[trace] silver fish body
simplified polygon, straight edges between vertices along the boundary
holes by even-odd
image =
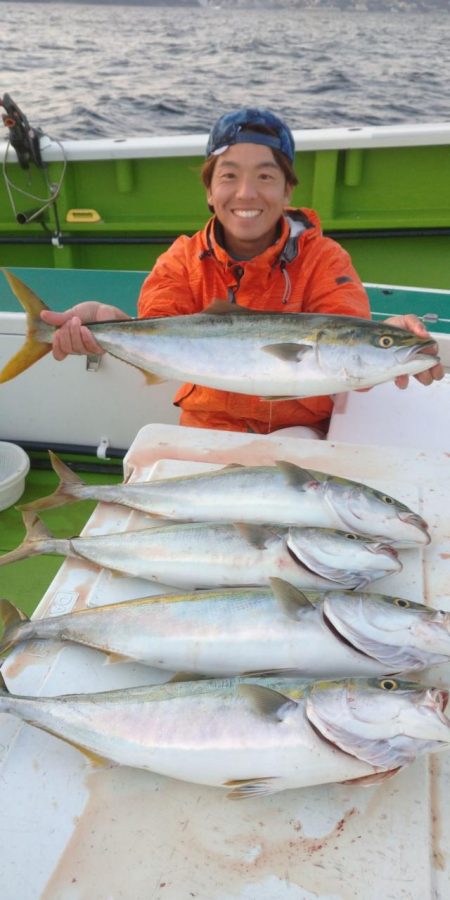
[[[373,580],[401,570],[402,565],[395,550],[385,543],[329,529],[297,528],[273,528],[269,526],[206,524],[191,523],[116,533],[75,537],[69,540],[53,538],[39,519],[30,513],[25,513],[24,518],[29,525],[24,542],[15,550],[0,557],[0,566],[34,554],[54,553],[78,557],[126,574],[184,589],[225,586],[268,585],[270,577],[281,577],[299,588],[326,589],[333,587],[355,588],[364,586]]]
[[[307,470],[288,462],[279,461],[273,466],[228,466],[218,471],[151,481],[109,485],[87,485],[51,452],[52,466],[61,480],[54,494],[26,505],[21,509],[36,510],[55,507],[71,500],[86,499],[122,504],[162,519],[184,521],[235,523],[241,522],[287,526],[293,525],[340,529],[382,538],[398,546],[429,543],[430,538],[426,523],[421,517],[395,498],[361,483],[319,472]]]
[[[147,372],[152,380],[173,378],[217,389],[269,398],[318,396],[370,386],[392,379],[401,374],[414,374],[430,368],[437,363],[435,342],[387,324],[346,316],[271,313],[254,311],[217,300],[204,312],[181,316],[92,323],[87,326],[105,351]],[[0,374],[0,383],[14,377],[50,351],[53,329],[43,324],[38,315],[46,305],[15,276],[5,271],[9,284],[28,314],[28,335],[24,346],[6,365]]]
[[[10,713],[90,752],[123,765],[148,769],[156,773],[199,784],[231,788],[231,797],[261,796],[286,789],[333,782],[378,780],[413,762],[419,753],[444,749],[450,745],[450,723],[445,714],[448,692],[405,682],[383,681],[296,683],[291,680],[265,679],[250,683],[238,679],[138,688],[102,693],[43,698],[13,696],[0,688],[0,711]]]
[[[216,389],[265,397],[310,397],[366,387],[392,379],[401,374],[416,374],[436,364],[436,357],[422,352],[436,344],[392,326],[353,317],[299,314],[247,313],[216,305],[214,311],[164,319],[148,319],[106,324],[98,323],[89,326],[98,342],[107,352],[159,377],[185,380]]]
[[[309,678],[390,674],[421,669],[450,660],[450,615],[400,598],[343,591],[304,594],[279,579],[272,579],[270,588],[241,588],[198,592],[128,601],[46,618],[28,620],[8,601],[0,600],[0,616],[5,624],[0,653],[19,643],[36,639],[66,641],[97,648],[109,654],[165,669],[212,676],[230,676],[247,672],[292,671]]]

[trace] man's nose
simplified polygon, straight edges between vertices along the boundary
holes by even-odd
[[[236,193],[238,197],[243,198],[255,197],[257,193],[256,186],[254,179],[250,176],[243,176],[239,181]]]

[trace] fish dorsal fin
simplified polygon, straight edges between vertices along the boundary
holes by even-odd
[[[270,688],[254,684],[242,683],[237,686],[237,693],[248,701],[256,713],[264,717],[282,721],[288,709],[296,707],[297,703],[281,693]]]
[[[298,619],[299,611],[306,608],[314,608],[315,604],[311,602],[305,594],[288,582],[283,579],[272,577],[269,581],[273,591],[274,595],[288,617],[294,619]]]
[[[273,775],[266,777],[259,777],[252,779],[230,780],[224,783],[224,787],[230,787],[233,789],[227,794],[227,798],[231,800],[238,800],[251,799],[255,797],[260,797],[267,796],[279,790],[277,784],[279,779]]]
[[[281,460],[276,460],[275,463],[276,467],[283,473],[289,485],[293,487],[299,487],[303,488],[306,484],[310,484],[312,480],[315,483],[317,480],[314,474],[309,470],[287,461]]]
[[[305,354],[311,352],[311,347],[305,344],[289,342],[281,343],[265,345],[261,347],[263,351],[270,354],[283,361],[292,362],[299,362]]]
[[[224,316],[247,315],[262,315],[261,311],[256,310],[233,303],[233,304],[225,300],[215,299],[202,311],[202,314],[220,315]]]
[[[250,545],[259,550],[265,549],[270,538],[276,534],[275,530],[270,528],[270,527],[257,525],[249,523],[234,523],[234,526],[240,534]]]

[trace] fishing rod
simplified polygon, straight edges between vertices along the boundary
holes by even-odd
[[[11,207],[15,218],[18,224],[27,224],[33,221],[38,221],[46,228],[42,215],[51,207],[54,216],[55,226],[52,241],[58,243],[61,233],[60,225],[56,201],[60,192],[66,171],[67,161],[63,146],[59,141],[55,141],[60,147],[63,158],[63,165],[59,180],[55,183],[50,182],[48,175],[48,164],[44,162],[41,153],[41,140],[45,135],[41,128],[35,128],[31,126],[26,116],[7,92],[0,99],[0,105],[5,111],[2,115],[3,122],[9,132],[3,162],[3,176]],[[43,197],[21,187],[10,178],[8,167],[8,153],[11,145],[14,149],[21,169],[29,172],[32,165],[42,173],[47,191],[47,195]],[[40,205],[23,211],[17,209],[14,197],[15,192]]]

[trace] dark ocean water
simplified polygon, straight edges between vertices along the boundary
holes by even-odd
[[[205,132],[220,112],[242,105],[265,105],[282,114],[293,128],[392,124],[450,120],[450,11],[371,13],[356,10],[281,8],[263,9],[234,8],[230,0],[220,8],[179,7],[23,2],[0,2],[0,93],[9,92],[31,121],[55,138],[108,137]]]

